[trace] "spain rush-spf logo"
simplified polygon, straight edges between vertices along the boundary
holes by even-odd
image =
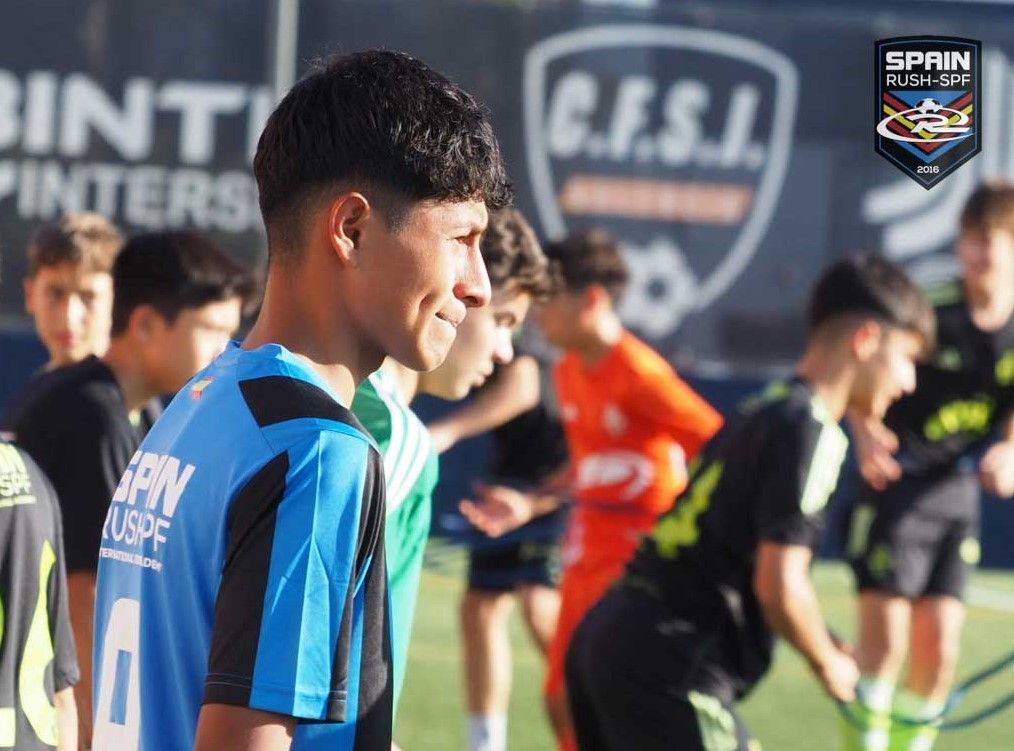
[[[887,39],[876,42],[875,87],[875,149],[926,189],[930,189],[978,153],[982,143],[981,124],[980,71],[981,47],[980,41],[951,37],[912,36]]]

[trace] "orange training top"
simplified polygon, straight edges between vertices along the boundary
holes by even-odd
[[[597,363],[589,367],[572,351],[562,358],[555,371],[557,393],[571,457],[571,487],[575,505],[569,539],[565,545],[565,565],[586,557],[585,553],[594,548],[609,559],[632,552],[640,535],[649,531],[656,517],[669,509],[687,482],[686,464],[722,425],[722,417],[681,379],[664,358],[627,331],[618,343]]]

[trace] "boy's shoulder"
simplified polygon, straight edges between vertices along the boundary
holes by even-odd
[[[667,379],[676,377],[675,369],[663,356],[648,344],[629,332],[625,332],[616,347],[614,360],[618,371],[624,371],[639,379]]]
[[[838,425],[824,408],[810,387],[799,379],[773,381],[760,391],[746,398],[738,405],[737,412],[747,429],[761,432],[769,436],[786,436],[790,433],[802,432],[828,424]]]
[[[38,374],[29,382],[11,410],[10,427],[17,433],[25,431],[36,421],[53,419],[59,424],[70,427],[81,418],[97,425],[104,424],[108,418],[127,418],[120,389],[112,372],[99,358],[92,356],[83,361]]]

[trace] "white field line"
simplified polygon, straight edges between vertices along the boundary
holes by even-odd
[[[1014,614],[1014,592],[1006,592],[973,585],[969,589],[968,600],[969,604],[980,607]]]

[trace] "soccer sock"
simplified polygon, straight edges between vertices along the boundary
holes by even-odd
[[[935,726],[912,726],[895,723],[891,729],[889,751],[931,751],[939,731]],[[898,691],[894,704],[894,711],[897,715],[914,719],[926,719],[935,717],[943,707],[943,703],[937,700],[932,700],[906,690]]]
[[[506,714],[471,714],[468,720],[468,751],[506,751]]]
[[[857,692],[860,700],[852,704],[850,708],[863,727],[859,728],[843,717],[840,721],[843,733],[845,751],[888,751],[890,739],[890,721],[889,717],[894,690],[894,685],[891,681],[871,676],[864,676],[859,681]]]

